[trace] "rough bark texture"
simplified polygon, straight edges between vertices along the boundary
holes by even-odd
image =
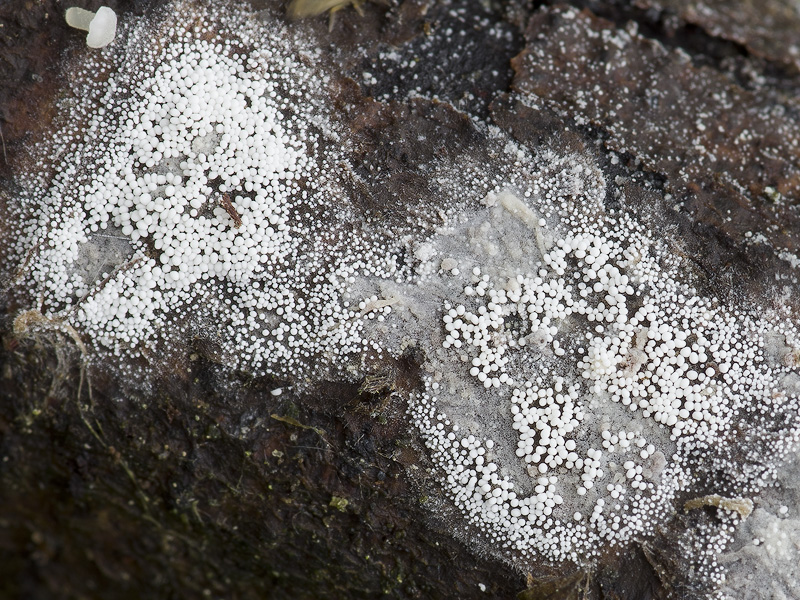
[[[715,516],[711,511],[679,517],[655,544],[612,554],[592,574],[543,567],[527,577],[496,560],[478,556],[452,536],[431,505],[425,450],[406,425],[404,396],[417,384],[418,357],[408,356],[377,377],[360,385],[330,382],[303,396],[269,394],[281,382],[253,379],[217,363],[212,342],[198,340],[146,387],[119,382],[112,366],[83,371],[78,351],[65,335],[18,340],[10,330],[17,306],[4,298],[0,382],[0,596],[7,598],[470,598],[474,597],[523,598],[691,598],[705,592],[690,581],[691,560],[670,544],[676,532]],[[460,11],[419,0],[387,6],[367,3],[365,16],[342,10],[330,35],[325,16],[313,23],[331,59],[356,78],[361,70],[375,72],[372,84],[343,79],[335,103],[351,126],[356,174],[352,191],[368,214],[385,220],[435,190],[418,167],[439,154],[479,152],[482,142],[465,115],[449,105],[469,101],[473,115],[485,117],[524,144],[587,149],[603,146],[620,154],[619,164],[604,164],[611,181],[619,173],[640,197],[670,193],[681,209],[672,217],[686,244],[683,249],[707,275],[709,290],[725,290],[729,279],[747,272],[755,286],[791,269],[747,234],[760,233],[776,247],[800,248],[796,207],[800,192],[798,77],[798,17],[778,0],[705,3],[702,10],[690,1],[623,0],[574,2],[584,12],[566,19],[564,6],[516,1],[487,10],[465,1]],[[0,125],[4,136],[0,209],[12,196],[15,157],[49,127],[62,78],[59,61],[83,41],[64,25],[60,0],[32,1],[0,5]],[[389,44],[419,60],[413,85],[382,68],[377,50]],[[145,12],[148,2],[105,2],[120,12]],[[412,88],[442,100],[403,100]],[[447,27],[465,32],[453,40],[435,33]],[[492,26],[508,33],[501,38],[487,33]],[[524,104],[511,91],[528,96]]]

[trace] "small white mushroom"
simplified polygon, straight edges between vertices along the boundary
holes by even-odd
[[[96,13],[77,7],[72,7],[67,10],[65,15],[67,24],[72,27],[89,32],[88,33],[86,40],[88,46],[92,48],[101,48],[110,44],[114,39],[116,31],[117,17],[114,11],[110,7],[101,6]]]

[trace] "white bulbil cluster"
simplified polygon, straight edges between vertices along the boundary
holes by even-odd
[[[727,576],[719,598],[734,600],[741,598],[793,598],[800,597],[800,583],[795,574],[800,533],[800,520],[798,514],[800,495],[800,456],[796,453],[778,469],[778,478],[774,485],[764,490],[760,495],[758,506],[744,523],[736,531],[728,552],[720,557],[720,561],[727,569]]]
[[[798,391],[790,370],[776,356],[789,356],[797,331],[785,322],[763,320],[763,310],[754,306],[755,316],[701,296],[687,283],[686,265],[648,235],[645,229],[622,214],[607,214],[588,194],[585,206],[567,211],[556,202],[540,201],[529,209],[550,215],[552,242],[544,249],[544,218],[532,223],[505,201],[449,237],[477,235],[472,251],[455,258],[444,236],[439,241],[459,276],[461,298],[450,295],[444,305],[441,340],[425,393],[418,398],[413,415],[446,479],[445,488],[470,522],[513,557],[537,556],[581,562],[609,545],[618,546],[647,535],[673,511],[677,498],[705,489],[707,468],[722,464],[744,431],[760,431],[763,415],[783,423],[783,441],[773,444],[774,457],[761,457],[764,473],[736,473],[730,495],[755,490],[798,436]],[[442,373],[453,363],[460,364],[460,376],[474,384],[449,385]],[[523,250],[499,262],[494,241],[509,237],[506,243]],[[521,240],[511,221],[525,222],[529,241]],[[556,186],[540,181],[554,199],[566,195]],[[505,418],[507,426],[482,427],[491,419]],[[519,196],[544,197],[529,190]],[[438,254],[435,238],[429,253]],[[712,568],[706,575],[720,577]]]
[[[66,319],[96,343],[122,353],[158,350],[154,344],[177,330],[233,340],[243,347],[228,350],[226,360],[257,373],[271,372],[297,377],[320,356],[341,356],[363,350],[361,310],[342,299],[354,275],[393,277],[394,259],[383,249],[346,235],[347,203],[330,201],[341,194],[333,173],[324,172],[337,161],[337,151],[318,152],[321,145],[330,143],[314,124],[325,118],[313,99],[321,97],[324,81],[296,56],[304,47],[279,28],[261,32],[238,29],[230,16],[224,36],[207,27],[187,30],[179,25],[163,29],[160,49],[147,51],[104,81],[90,113],[78,116],[88,120],[83,139],[66,151],[65,164],[71,164],[34,203],[46,207],[19,243],[21,254],[35,247],[36,256],[27,275],[34,284],[47,319]],[[101,273],[95,269],[98,243],[114,239],[126,257]]]

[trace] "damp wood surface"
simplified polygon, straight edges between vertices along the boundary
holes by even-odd
[[[20,339],[12,332],[18,307],[3,294],[0,298],[0,596],[10,598],[515,598],[637,599],[703,596],[692,579],[690,562],[674,542],[677,533],[716,516],[704,508],[679,514],[650,543],[607,555],[591,573],[559,570],[543,563],[524,575],[499,560],[473,552],[449,532],[425,490],[429,464],[424,447],[407,424],[405,395],[418,386],[421,359],[410,353],[362,383],[327,381],[302,394],[271,392],[285,383],[226,369],[212,340],[196,339],[145,390],[96,368],[84,369],[81,351],[67,333],[53,332]],[[796,274],[790,263],[777,257],[766,245],[800,251],[797,204],[800,199],[800,119],[798,57],[784,41],[800,35],[800,25],[785,16],[782,2],[713,2],[699,12],[691,1],[574,1],[579,16],[565,19],[566,3],[468,3],[485,27],[471,26],[454,42],[434,32],[464,22],[450,14],[454,5],[421,0],[363,3],[363,17],[350,7],[337,12],[330,34],[327,15],[312,20],[324,56],[351,74],[380,63],[379,51],[390,46],[419,59],[416,86],[431,97],[406,98],[410,83],[383,69],[368,81],[342,77],[333,100],[351,129],[353,178],[350,192],[367,217],[390,222],[434,190],[419,167],[439,156],[481,152],[481,144],[460,104],[468,96],[473,112],[531,147],[613,150],[621,159],[606,171],[644,200],[656,190],[675,199],[674,225],[711,293],[722,295],[743,272],[753,287]],[[25,166],[24,148],[52,125],[56,100],[69,75],[61,70],[61,59],[87,50],[63,22],[64,2],[47,1],[0,4],[0,215],[15,191],[14,170]],[[108,2],[120,14],[146,14],[154,7],[145,1]],[[9,228],[0,217],[0,258],[7,246]],[[610,68],[600,73],[590,67],[600,55]],[[602,91],[587,103],[579,92],[589,88]],[[487,35],[492,25],[508,33],[501,39]]]

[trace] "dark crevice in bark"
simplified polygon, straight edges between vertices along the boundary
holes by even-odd
[[[657,40],[668,49],[685,51],[696,67],[707,67],[724,74],[741,87],[751,90],[771,88],[789,94],[796,94],[800,88],[800,75],[781,63],[753,55],[745,45],[713,35],[700,26],[685,22],[671,10],[642,9],[625,0],[569,0],[565,3],[580,9],[586,9],[624,29],[635,23],[639,33],[644,37]],[[565,4],[558,1],[535,1],[533,8]]]

